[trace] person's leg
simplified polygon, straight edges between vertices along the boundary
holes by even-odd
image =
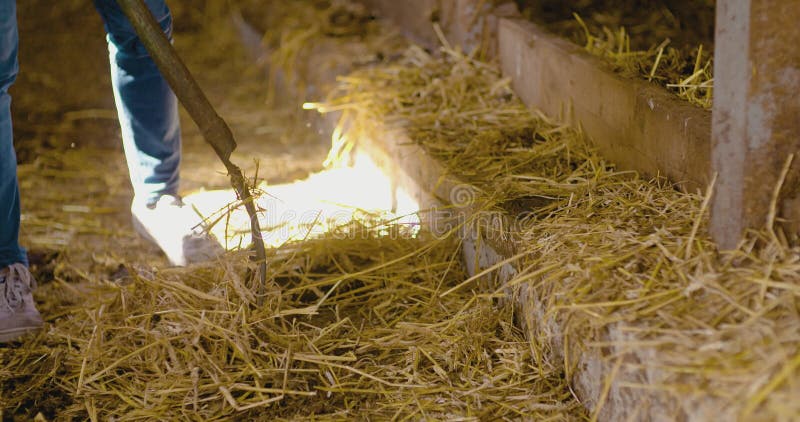
[[[210,259],[223,251],[218,243],[208,236],[193,230],[200,222],[197,214],[178,197],[179,172],[181,144],[177,99],[158,69],[115,0],[94,0],[96,7],[104,21],[108,35],[112,80],[127,161],[136,197],[131,206],[133,224],[137,232],[160,247],[174,265],[180,265]],[[170,40],[172,29],[172,18],[164,0],[144,0]]]
[[[16,156],[14,150],[10,107],[11,99],[7,91],[15,80],[18,70],[17,54],[18,40],[15,0],[0,0],[0,343],[18,340],[24,334],[35,330],[42,326],[43,322],[34,302],[32,292],[36,284],[27,267],[26,251],[19,245],[20,211],[19,192],[16,171]]]
[[[178,190],[181,152],[181,139],[178,110],[176,97],[152,60],[115,0],[93,0],[105,24],[110,56],[112,82],[120,123],[124,147],[130,175],[136,197],[141,200],[153,201],[166,194],[176,195]],[[145,0],[148,6],[167,35],[171,38],[172,18],[164,0]]]
[[[0,0],[0,269],[16,263],[27,264],[26,251],[19,245],[20,211],[20,202],[18,185],[16,156],[14,150],[10,107],[11,99],[8,90],[14,81],[18,71],[17,53],[18,47],[18,39],[15,0]]]

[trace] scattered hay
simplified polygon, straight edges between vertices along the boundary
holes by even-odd
[[[598,177],[617,177],[587,146],[580,133],[573,128],[549,121],[545,116],[529,110],[515,95],[510,86],[510,79],[501,79],[495,66],[474,60],[456,51],[446,50],[444,57],[438,58],[413,45],[401,59],[389,64],[359,70],[339,79],[339,85],[326,103],[306,103],[307,108],[315,108],[322,112],[342,111],[344,126],[338,131],[351,144],[382,130],[400,128],[406,131],[411,139],[423,146],[429,153],[444,163],[448,171],[484,193],[483,206],[493,209],[496,205],[513,208],[520,203],[550,204],[553,200],[596,184]],[[547,206],[530,210],[536,213],[547,213]],[[341,151],[350,151],[350,146],[343,141]],[[341,160],[345,159],[333,151],[332,155]]]
[[[87,290],[73,293],[81,302],[36,338],[0,354],[1,409],[31,415],[40,411],[48,417],[129,420],[152,418],[295,420],[411,419],[470,420],[498,419],[581,420],[582,409],[568,389],[557,368],[534,369],[529,345],[514,324],[512,307],[496,295],[470,291],[441,298],[440,293],[464,279],[456,240],[414,239],[401,233],[380,237],[366,227],[351,225],[325,238],[284,247],[269,258],[270,279],[275,283],[259,309],[253,292],[244,285],[246,267],[252,265],[243,254],[231,255],[220,261],[186,269],[153,270],[129,267],[130,277],[123,282],[97,283]]]
[[[754,234],[736,251],[719,254],[705,231],[706,219],[701,199],[634,180],[606,184],[564,203],[521,236],[530,254],[521,262],[521,274],[510,285],[526,284],[530,309],[541,309],[539,317],[529,316],[532,335],[550,340],[542,346],[563,360],[567,374],[576,375],[588,362],[581,358],[592,355],[607,361],[622,363],[612,393],[615,399],[630,390],[656,390],[696,414],[730,419],[787,420],[798,416],[800,408],[786,399],[800,393],[798,383],[786,380],[800,376],[795,360],[800,352],[800,316],[798,312],[800,251],[762,233]],[[532,281],[528,274],[539,273]]]

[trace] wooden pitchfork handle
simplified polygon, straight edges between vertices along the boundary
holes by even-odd
[[[120,7],[129,20],[149,54],[172,89],[199,128],[206,142],[210,144],[226,168],[233,188],[244,205],[250,218],[252,239],[255,252],[254,261],[258,263],[258,268],[254,276],[254,281],[258,283],[258,304],[262,305],[266,286],[266,253],[254,202],[249,186],[240,169],[230,161],[231,154],[236,147],[236,143],[228,125],[217,113],[170,42],[150,11],[142,0],[117,0]]]

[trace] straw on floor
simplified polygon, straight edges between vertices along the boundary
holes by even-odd
[[[354,223],[325,238],[283,247],[269,259],[270,278],[274,283],[262,307],[255,307],[255,295],[245,284],[244,272],[250,264],[242,253],[206,265],[153,272],[130,267],[130,277],[74,292],[75,306],[45,333],[2,356],[2,408],[11,411],[21,405],[47,413],[58,408],[58,418],[133,420],[148,418],[188,418],[194,420],[222,420],[231,418],[341,420],[376,418],[467,420],[491,418],[580,419],[582,410],[559,375],[558,367],[543,373],[535,368],[523,333],[514,326],[512,305],[497,295],[469,291],[440,298],[440,293],[464,279],[455,238],[425,240],[404,235],[400,229],[381,237],[371,229]]]

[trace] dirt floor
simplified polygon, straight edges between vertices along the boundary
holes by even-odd
[[[22,242],[29,250],[37,277],[43,286],[38,295],[44,300],[52,299],[48,283],[54,279],[77,283],[85,273],[114,272],[121,262],[139,262],[143,265],[164,265],[166,261],[155,248],[135,235],[130,223],[129,206],[132,194],[122,149],[110,83],[106,44],[101,20],[88,0],[53,3],[38,0],[19,3],[21,73],[12,91],[16,146],[20,163],[19,173],[23,204]],[[320,167],[329,146],[308,128],[294,104],[268,105],[264,73],[240,47],[229,21],[201,2],[170,2],[175,16],[175,44],[219,112],[230,124],[240,146],[233,158],[250,175],[256,173],[271,184],[303,178]],[[183,193],[204,189],[228,188],[228,181],[211,149],[206,145],[192,121],[182,110],[184,157],[181,174]]]

